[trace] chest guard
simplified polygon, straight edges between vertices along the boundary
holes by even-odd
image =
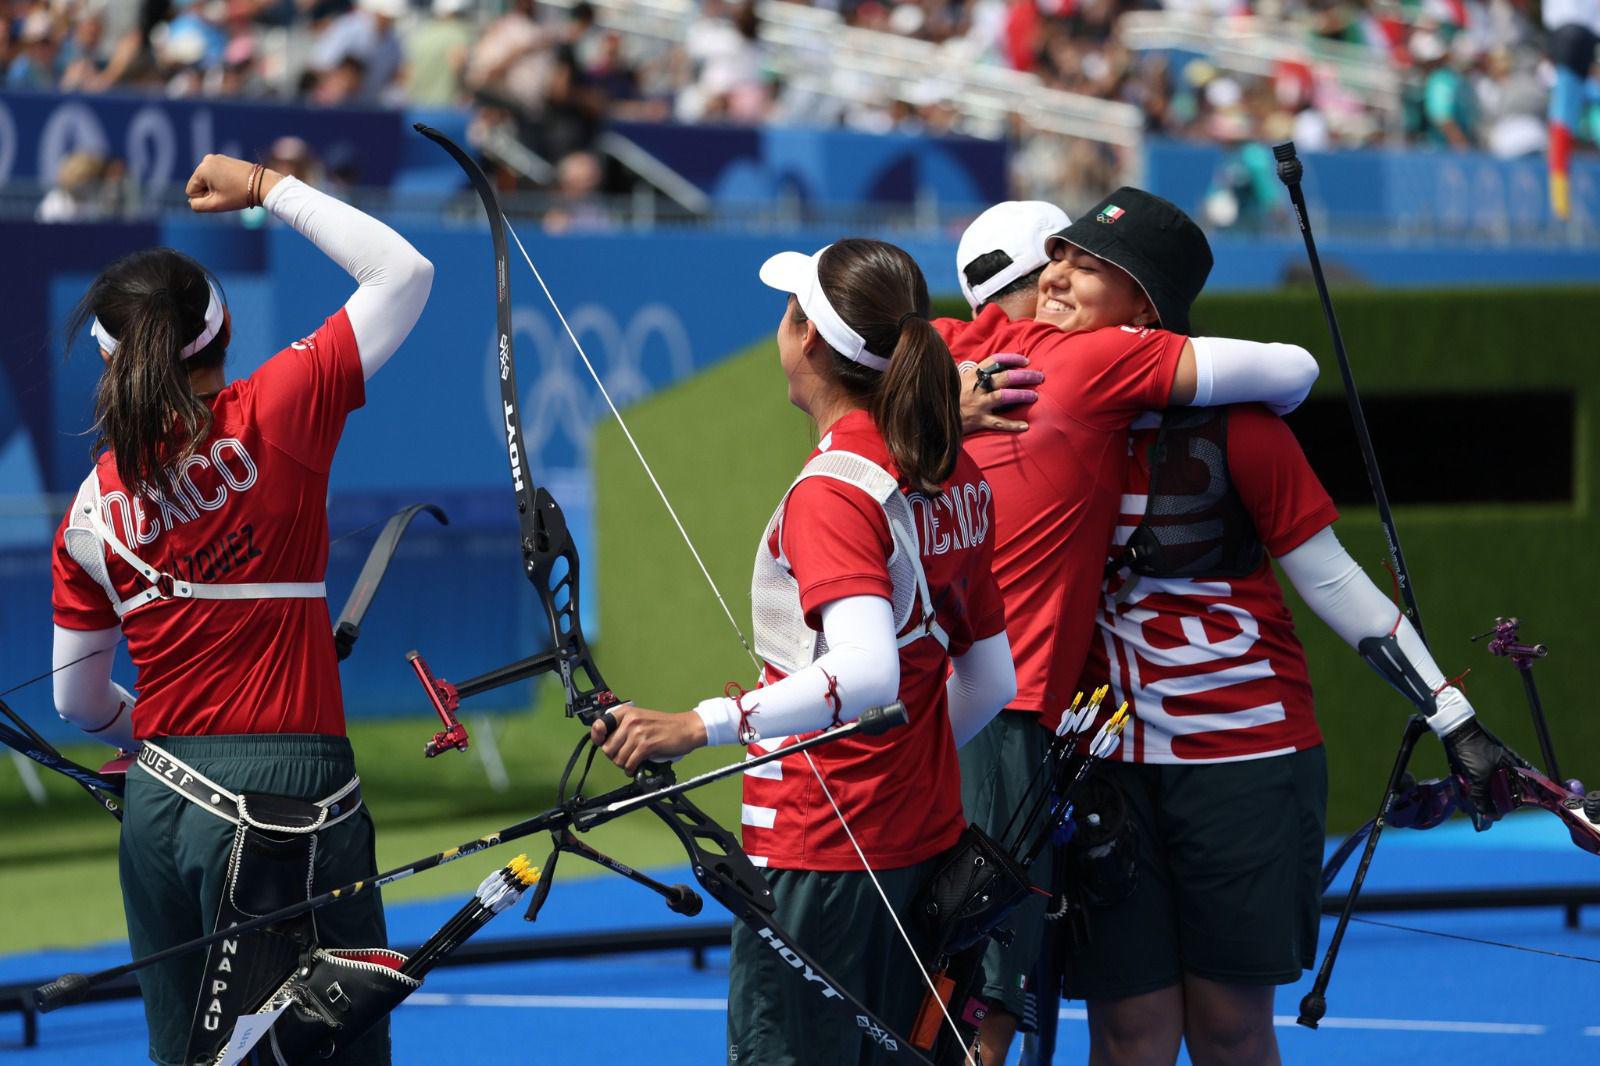
[[[1227,458],[1228,411],[1224,408],[1180,408],[1166,412],[1151,455],[1149,487],[1145,514],[1107,574],[1126,568],[1136,575],[1166,578],[1223,579],[1245,577],[1260,567],[1265,551],[1253,522],[1232,484]]]
[[[104,591],[120,620],[133,611],[154,601],[166,599],[195,599],[228,600],[286,598],[324,598],[326,593],[324,582],[291,582],[204,584],[184,581],[162,571],[138,556],[115,534],[107,520],[97,472],[92,470],[80,485],[63,532],[64,545],[69,555]],[[106,556],[108,549],[129,566],[146,586],[123,601],[110,576]]]
[[[926,637],[947,648],[949,639],[937,622],[921,560],[912,508],[893,476],[871,461],[852,452],[827,451],[810,461],[787,491],[769,521],[758,546],[752,581],[753,630],[756,654],[786,675],[800,671],[828,650],[824,635],[806,625],[797,584],[786,557],[773,557],[767,546],[776,532],[781,552],[781,533],[787,502],[794,488],[809,477],[828,477],[856,487],[876,501],[884,510],[894,547],[887,564],[893,589],[892,606],[899,648]]]

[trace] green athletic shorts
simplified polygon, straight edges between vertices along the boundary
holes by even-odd
[[[776,918],[800,949],[898,1034],[908,1037],[928,987],[866,873],[768,869],[764,872],[777,902]],[[820,994],[808,988],[802,974],[742,921],[733,923],[727,1025],[729,1066],[871,1066],[905,1058],[882,1054],[842,1010],[823,1004]],[[937,862],[931,859],[910,867],[875,872],[919,953],[930,950],[915,922],[908,919],[912,899]]]
[[[967,820],[997,840],[1006,831],[1041,763],[1051,737],[1036,713],[1004,710],[959,752],[963,805]],[[1044,934],[1046,898],[1032,892],[1005,922],[1014,934],[1009,946],[991,940],[984,955],[985,980],[980,993],[992,1005],[1020,1019],[1024,1016],[1025,983],[1036,962]],[[1048,887],[1053,852],[1047,847],[1030,870],[1033,884]]]
[[[127,773],[125,810],[120,839],[120,871],[131,951],[136,958],[213,931],[235,826],[184,798],[136,766]],[[259,792],[312,800],[322,799],[343,786],[356,772],[347,738],[316,735],[161,737],[159,746],[231,792]],[[151,1061],[168,1066],[183,1064],[207,953],[199,951],[138,971],[150,1038]],[[376,873],[373,822],[364,805],[357,813],[318,834],[312,893],[321,893]],[[388,943],[379,893],[372,892],[316,912],[317,929],[323,947],[382,947]],[[346,1066],[382,1066],[390,1061],[387,1019],[334,1062]]]
[[[1324,841],[1327,782],[1325,750],[1320,746],[1300,752],[1240,762],[1186,765],[1106,763],[1097,771],[1123,791],[1135,826],[1138,874],[1133,894],[1116,905],[1089,908],[1090,944],[1075,949],[1066,965],[1066,985],[1072,998],[1111,999],[1143,994],[1179,983],[1186,972],[1215,982],[1244,985],[1293,984],[1315,961],[1320,913],[1320,872]]]

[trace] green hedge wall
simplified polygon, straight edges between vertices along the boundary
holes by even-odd
[[[1594,552],[1600,527],[1592,511],[1599,468],[1595,435],[1598,290],[1588,289],[1422,292],[1347,291],[1335,296],[1341,323],[1363,395],[1479,393],[1535,388],[1574,394],[1574,502],[1570,505],[1406,506],[1396,516],[1436,657],[1449,675],[1471,666],[1466,690],[1493,729],[1538,761],[1515,672],[1467,640],[1505,613],[1525,619],[1524,636],[1549,642],[1553,653],[1537,672],[1564,771],[1580,775],[1600,745],[1600,720],[1586,713],[1580,686],[1582,658],[1595,651],[1589,603],[1600,585]],[[757,540],[771,509],[815,441],[807,419],[788,405],[774,346],[766,341],[628,411],[629,421],[741,626],[748,629],[750,567]],[[751,684],[753,669],[614,423],[598,432],[595,464],[602,633],[610,684],[649,707],[681,708],[718,691],[729,678]],[[1346,829],[1371,815],[1409,707],[1292,596],[1331,756],[1330,827]],[[1206,297],[1195,311],[1196,333],[1300,343],[1316,353],[1324,369],[1317,392],[1338,395],[1339,375],[1314,291]],[[1346,508],[1338,527],[1341,538],[1381,583],[1385,551],[1373,507]],[[1516,449],[1515,425],[1461,425],[1461,434],[1495,433]],[[1417,769],[1432,775],[1444,766],[1436,745],[1427,744]]]

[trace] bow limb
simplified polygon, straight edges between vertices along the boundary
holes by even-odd
[[[390,516],[372,546],[353,587],[334,625],[334,639],[337,658],[342,661],[348,657],[359,637],[361,624],[406,530],[418,513],[427,513],[442,525],[449,525],[449,519],[441,507],[428,503],[418,503],[406,507]]]
[[[96,772],[67,758],[36,731],[4,701],[0,699],[0,714],[12,721],[18,729],[0,723],[0,741],[21,755],[46,768],[70,778],[112,816],[121,819],[123,786],[120,780],[103,772]]]

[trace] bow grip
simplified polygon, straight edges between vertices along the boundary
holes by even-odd
[[[871,736],[881,735],[891,729],[905,725],[908,721],[908,714],[904,703],[898,700],[882,706],[867,708],[858,718],[859,731]]]

